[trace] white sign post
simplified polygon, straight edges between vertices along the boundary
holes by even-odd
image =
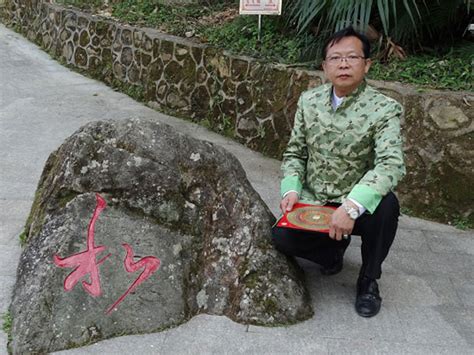
[[[258,39],[260,42],[261,32],[261,25],[262,21],[261,16],[264,15],[281,15],[282,5],[282,0],[240,0],[239,15],[258,15]]]
[[[240,9],[239,13],[242,15],[281,15],[281,6],[282,0],[240,0]]]

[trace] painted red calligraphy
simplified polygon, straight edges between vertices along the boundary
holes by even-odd
[[[88,227],[87,238],[87,247],[86,251],[63,258],[59,257],[56,253],[53,257],[54,262],[58,267],[65,268],[75,268],[64,280],[64,291],[71,291],[80,280],[90,274],[90,283],[83,279],[82,284],[85,290],[94,297],[100,296],[102,293],[100,285],[100,280],[98,266],[104,262],[111,254],[107,255],[98,261],[96,261],[97,255],[106,249],[104,246],[95,246],[94,239],[94,231],[96,220],[98,219],[99,215],[106,207],[106,201],[98,194],[96,194],[96,206]]]
[[[110,314],[124,299],[128,294],[137,288],[140,284],[151,276],[160,266],[160,261],[157,257],[149,256],[144,257],[136,262],[133,261],[134,255],[133,249],[127,243],[122,244],[126,251],[126,256],[124,260],[124,264],[125,268],[128,273],[132,273],[142,268],[143,270],[138,277],[126,291],[118,299],[112,306],[110,306],[106,312],[106,314]]]
[[[102,295],[98,266],[104,262],[111,254],[110,253],[98,261],[96,261],[99,254],[107,248],[103,246],[95,246],[94,237],[95,224],[100,214],[106,207],[106,201],[98,194],[96,194],[96,206],[88,227],[87,236],[87,246],[86,250],[68,257],[62,258],[55,254],[53,257],[54,264],[62,268],[75,268],[64,280],[64,291],[71,291],[80,280],[90,274],[90,283],[83,279],[82,284],[85,290],[94,297]],[[147,256],[142,258],[138,261],[134,263],[134,252],[129,244],[122,244],[126,251],[126,256],[124,260],[125,271],[131,273],[144,269],[122,296],[121,295],[114,304],[107,309],[106,314],[110,314],[125,298],[128,294],[132,292],[143,282],[156,272],[160,266],[160,259],[152,256]]]

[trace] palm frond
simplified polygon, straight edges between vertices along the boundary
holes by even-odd
[[[296,28],[299,36],[305,36],[311,33],[316,34],[319,38],[313,40],[314,43],[320,40],[319,36],[339,30],[351,24],[363,33],[370,26],[404,48],[417,48],[435,45],[436,42],[448,46],[463,37],[461,29],[465,29],[471,17],[470,11],[474,5],[474,0],[337,0],[288,0],[288,26]],[[310,43],[310,39],[304,39]]]

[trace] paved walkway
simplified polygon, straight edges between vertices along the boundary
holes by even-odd
[[[393,354],[474,354],[474,233],[460,231],[449,226],[402,216],[399,231],[391,252],[384,266],[384,275],[380,282],[383,304],[380,314],[372,319],[361,318],[354,311],[355,282],[360,264],[359,240],[355,239],[349,248],[343,272],[332,277],[322,277],[314,264],[302,261],[315,312],[313,319],[288,327],[247,327],[220,316],[200,315],[179,327],[155,334],[120,337],[108,340],[86,347],[63,352],[67,354],[206,354],[210,353],[223,354],[243,353],[260,354],[330,354],[334,353]],[[164,115],[144,106],[96,81],[88,79],[61,66],[24,38],[0,25],[0,285],[0,313],[6,312],[15,280],[16,268],[20,253],[18,238],[28,214],[40,174],[49,153],[58,147],[65,138],[87,122],[100,119],[120,119],[132,117],[150,117],[174,126],[180,131],[222,145],[240,159],[252,184],[276,214],[278,204],[279,162],[262,156],[194,124]],[[6,353],[6,335],[0,331],[0,354]]]

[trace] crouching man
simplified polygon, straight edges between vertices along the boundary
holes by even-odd
[[[381,302],[377,281],[381,276],[381,266],[389,251],[397,230],[399,211],[398,201],[392,190],[405,173],[399,120],[402,113],[402,106],[394,100],[385,96],[367,84],[364,78],[371,66],[370,53],[370,43],[366,37],[350,27],[336,33],[327,40],[323,53],[324,58],[323,69],[329,83],[305,92],[300,97],[290,140],[283,156],[282,166],[284,177],[281,183],[282,200],[280,206],[283,213],[291,211],[295,203],[302,202],[320,205],[331,205],[337,207],[331,218],[329,235],[310,231],[273,227],[273,241],[278,250],[288,255],[305,258],[321,265],[321,272],[326,275],[336,274],[342,270],[344,253],[350,242],[350,235],[361,235],[362,242],[361,246],[362,264],[357,282],[357,292],[355,307],[358,314],[364,317],[372,317],[380,311]]]

